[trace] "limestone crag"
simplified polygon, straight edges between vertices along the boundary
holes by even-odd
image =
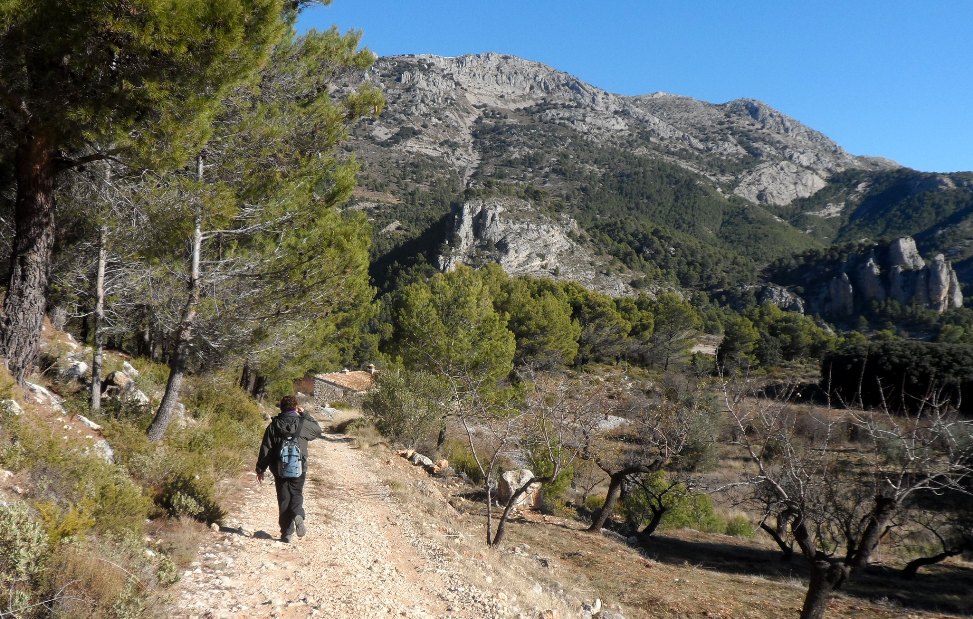
[[[791,311],[804,314],[805,310],[805,304],[802,298],[782,286],[774,284],[769,284],[762,287],[757,296],[758,304],[771,303],[787,311]]]
[[[786,205],[798,198],[808,197],[824,187],[830,174],[849,169],[886,169],[898,166],[890,161],[851,156],[830,139],[758,101],[746,98],[717,105],[666,93],[629,97],[609,93],[547,66],[504,54],[488,53],[448,58],[428,55],[381,57],[365,78],[380,86],[388,99],[385,113],[368,127],[370,146],[380,146],[441,159],[469,181],[483,157],[476,140],[477,122],[486,117],[510,124],[537,126],[537,131],[551,135],[553,126],[573,129],[581,141],[628,148],[642,155],[661,158],[705,176],[747,200],[770,205]]]
[[[630,283],[635,275],[606,256],[599,255],[580,238],[581,234],[576,222],[566,217],[555,220],[537,211],[531,203],[521,198],[472,199],[457,206],[453,214],[453,233],[447,249],[439,259],[439,267],[446,272],[461,264],[479,267],[491,262],[498,263],[508,274],[551,278],[561,280],[575,281],[591,289],[615,296],[634,293]]]
[[[879,302],[890,299],[904,305],[913,304],[931,309],[941,313],[948,309],[962,307],[963,297],[956,272],[943,254],[936,254],[928,264],[920,255],[915,242],[910,236],[894,240],[887,248],[875,248],[865,255],[852,255],[827,284],[827,289],[817,296],[812,304],[816,310],[834,317],[851,317],[870,302]]]

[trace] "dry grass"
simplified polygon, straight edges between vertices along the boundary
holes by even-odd
[[[806,566],[799,556],[786,565],[771,540],[759,531],[752,540],[683,530],[656,535],[651,549],[644,553],[629,546],[615,534],[591,535],[575,520],[530,514],[516,517],[509,523],[506,540],[499,550],[485,546],[485,505],[464,498],[472,489],[454,480],[436,480],[387,451],[376,454],[380,474],[409,513],[421,514],[419,519],[430,524],[422,532],[452,548],[462,559],[473,578],[488,574],[508,591],[542,591],[555,605],[558,597],[572,611],[557,616],[574,616],[581,601],[600,598],[608,608],[619,608],[628,619],[663,617],[700,617],[770,619],[798,616],[806,588]],[[973,609],[973,565],[955,561],[925,570],[915,582],[901,581],[893,569],[875,565],[854,578],[845,591],[830,602],[828,618],[847,617],[870,619],[959,617]],[[745,465],[730,458],[721,462],[720,477],[731,475]]]
[[[156,521],[159,526],[150,534],[158,540],[158,549],[169,557],[178,568],[185,569],[197,558],[199,549],[203,542],[209,535],[209,528],[204,524],[189,518],[179,518]]]

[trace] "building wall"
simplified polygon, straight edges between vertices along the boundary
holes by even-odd
[[[361,407],[365,394],[361,392],[354,392],[316,379],[312,398],[315,404],[322,407],[327,406],[336,402],[342,402],[353,407]]]

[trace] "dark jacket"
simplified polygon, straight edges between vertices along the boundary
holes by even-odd
[[[299,443],[306,467],[308,451],[308,441],[323,437],[322,429],[315,419],[305,412],[299,415],[295,413],[281,413],[273,418],[264,433],[256,466],[256,471],[259,475],[269,469],[276,476],[278,459],[280,447],[284,437],[294,434],[302,416],[304,420],[299,439]]]

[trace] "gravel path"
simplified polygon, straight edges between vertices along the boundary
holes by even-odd
[[[375,463],[344,438],[328,435],[328,440],[311,442],[308,480],[304,489],[308,534],[291,545],[277,541],[277,515],[273,484],[256,485],[253,473],[236,480],[243,495],[226,519],[227,525],[202,546],[199,559],[182,577],[177,587],[175,617],[265,617],[286,618],[321,617],[489,618],[538,616],[536,611],[522,613],[520,608],[506,606],[505,594],[482,590],[477,583],[468,582],[470,569],[459,569],[457,554],[422,535],[411,516],[403,512],[394,496],[373,471]]]

